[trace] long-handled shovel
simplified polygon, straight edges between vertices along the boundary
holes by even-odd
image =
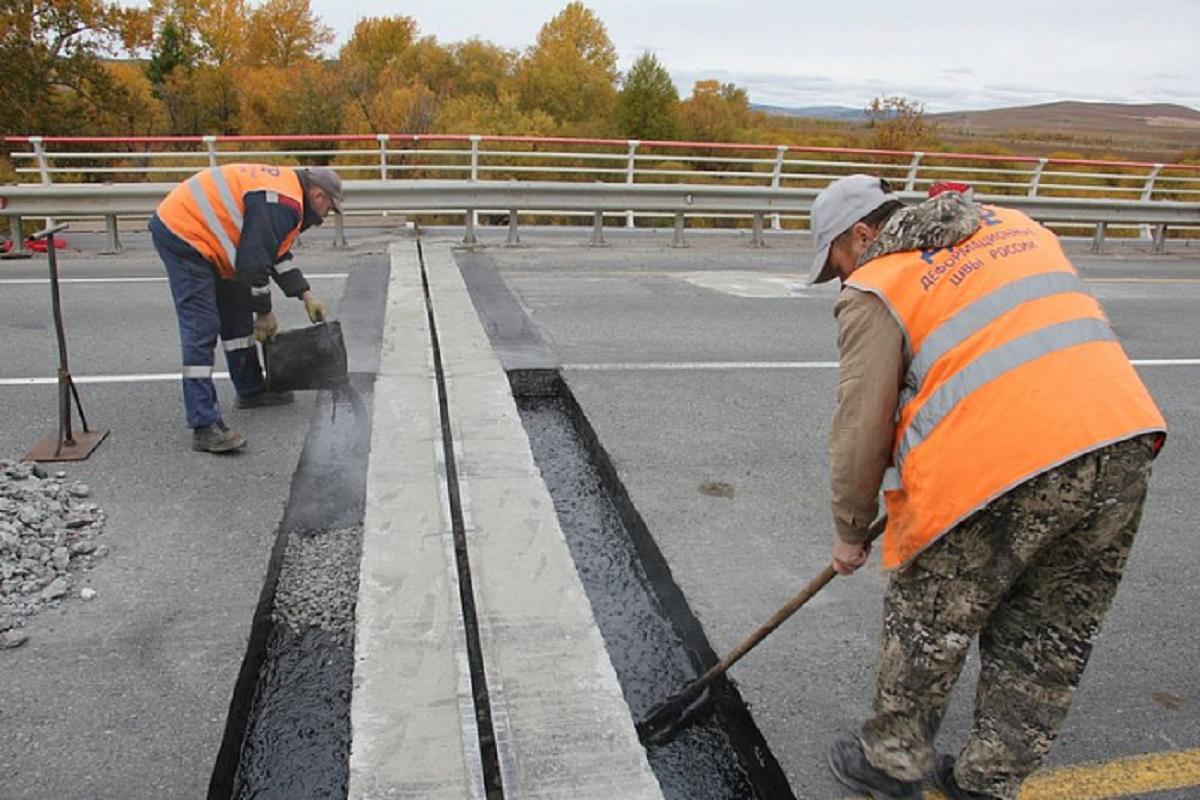
[[[684,727],[701,716],[710,705],[709,686],[830,582],[836,574],[831,563],[815,578],[808,583],[769,619],[716,664],[673,696],[653,707],[644,719],[635,725],[642,744],[666,744]],[[886,525],[886,517],[880,517],[869,527],[867,542],[871,542],[880,535]]]

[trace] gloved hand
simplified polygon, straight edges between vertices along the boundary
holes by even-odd
[[[278,322],[276,317],[272,311],[255,315],[253,334],[255,339],[259,342],[263,342],[275,336],[278,329]]]
[[[305,295],[303,300],[310,322],[317,323],[325,321],[327,314],[327,307],[310,292]]]

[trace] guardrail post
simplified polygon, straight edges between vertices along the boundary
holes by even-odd
[[[592,247],[602,247],[606,246],[603,234],[603,212],[595,211],[593,217],[593,225],[591,238],[589,244]]]
[[[344,218],[342,213],[335,213],[335,237],[333,247],[336,249],[348,249],[344,228]]]
[[[631,185],[635,182],[636,158],[636,151],[640,143],[638,140],[628,140],[626,179],[626,184]],[[635,227],[634,212],[630,210],[626,212],[626,227],[631,228]]]
[[[1165,253],[1166,241],[1166,237],[1167,225],[1165,223],[1157,225],[1154,229],[1152,253],[1157,254]]]
[[[381,180],[388,180],[388,150],[389,134],[383,133],[376,136],[379,145],[380,171],[380,176]]]
[[[684,214],[681,212],[677,212],[674,217],[674,227],[673,238],[671,243],[671,247],[680,248],[686,247],[687,245],[684,239]]]
[[[470,136],[471,147],[470,154],[470,170],[469,179],[473,182],[478,180],[479,152],[479,146],[482,136],[477,134]],[[478,212],[472,209],[471,214],[471,225],[469,231],[472,238],[474,237],[474,226],[478,224]],[[473,240],[470,244],[474,244]]]
[[[782,170],[784,162],[784,157],[787,150],[787,146],[777,146],[771,181],[771,188],[779,188],[781,184]],[[777,213],[772,216],[772,230],[781,230],[781,222],[780,215]]]
[[[11,248],[7,256],[14,258],[27,258],[31,256],[31,252],[25,247],[24,240],[22,233],[22,218],[18,216],[9,217],[10,221]]]
[[[518,226],[518,213],[516,209],[510,209],[508,221],[508,234],[506,242],[506,247],[515,247],[520,245]]]
[[[1027,194],[1028,197],[1036,197],[1045,165],[1049,160],[1046,158],[1039,158],[1037,164],[1031,177],[1031,182]]]
[[[52,180],[47,157],[43,144],[43,137],[39,136],[30,136],[29,141],[34,151],[35,157],[39,170],[42,185],[50,185]],[[55,223],[54,219],[50,217],[45,217],[45,227],[48,228],[54,227]]]
[[[1144,201],[1148,201],[1152,199],[1152,195],[1157,178],[1164,165],[1161,163],[1156,163],[1149,173],[1140,198]]]
[[[209,163],[209,167],[217,167],[218,165],[216,142],[216,135],[206,135],[202,137],[208,153]]]
[[[463,245],[468,246],[473,246],[477,244],[477,240],[475,232],[475,221],[476,211],[473,209],[467,209],[465,216],[465,229],[463,241]]]
[[[1154,186],[1159,173],[1164,165],[1160,163],[1154,165],[1147,177],[1141,196],[1142,201],[1150,201],[1152,197]],[[1152,239],[1153,237],[1150,224],[1143,226],[1143,237],[1146,239]]]
[[[1105,242],[1107,223],[1102,221],[1095,225],[1094,233],[1091,248],[1091,253],[1100,253]]]
[[[905,191],[915,191],[915,186],[919,169],[920,162],[925,154],[922,152],[914,152],[909,165],[905,186]]]
[[[43,145],[43,137],[39,136],[30,136],[29,141],[34,151],[36,161],[40,172],[41,182],[44,185],[50,185],[52,181],[47,158]]]
[[[763,219],[764,215],[761,211],[753,213],[752,234],[750,245],[753,248],[761,248],[765,247],[765,242],[763,236]]]
[[[119,241],[117,216],[113,213],[105,216],[107,240],[107,249],[101,252],[104,255],[113,255],[121,253],[123,249]]]

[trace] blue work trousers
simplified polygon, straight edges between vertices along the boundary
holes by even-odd
[[[196,428],[223,421],[212,376],[217,338],[221,339],[231,379],[238,394],[247,395],[262,391],[266,386],[253,333],[253,314],[250,302],[250,287],[238,281],[224,279],[217,275],[213,266],[197,254],[190,258],[159,237],[152,226],[154,244],[165,266],[176,310],[182,355],[183,395],[189,427]]]

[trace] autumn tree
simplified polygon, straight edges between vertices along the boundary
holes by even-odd
[[[172,67],[156,75],[155,92],[168,107],[167,114],[173,133],[234,133],[238,131],[239,93],[239,70],[246,52],[245,33],[249,24],[249,9],[246,0],[152,0],[151,7],[158,24],[150,67],[158,60]]]
[[[289,67],[256,67],[243,69],[239,86],[241,132],[247,134],[297,133],[338,133],[341,128],[341,114],[340,79],[334,67],[309,58]]]
[[[0,106],[3,110],[3,132],[15,134],[68,134],[80,131],[99,110],[124,101],[123,88],[102,63],[103,58],[125,47],[137,47],[150,37],[146,13],[122,8],[119,3],[100,0],[8,0],[0,5],[0,60],[5,74],[0,83]]]
[[[675,117],[679,96],[668,72],[652,53],[646,52],[635,61],[625,78],[618,105],[618,118],[622,134],[630,138],[649,140],[669,140],[678,137],[678,127]]]
[[[267,0],[250,14],[245,47],[245,62],[252,66],[268,66],[286,68],[306,60],[314,60],[320,57],[321,48],[333,42],[333,30],[324,24],[312,12],[309,0]]]
[[[607,125],[613,117],[617,97],[616,82],[619,77],[616,52],[603,24],[595,14],[580,2],[572,2],[541,28],[535,44],[527,53],[518,70],[517,83],[522,108],[528,111],[541,109],[577,132],[590,128],[591,133]]]
[[[936,127],[926,116],[924,104],[902,96],[880,96],[870,101],[865,110],[872,136],[872,146],[879,149],[898,150],[911,150],[929,143],[935,135]]]
[[[450,45],[448,49],[455,71],[457,94],[478,96],[498,100],[503,92],[511,88],[518,59],[517,53],[476,38]]]
[[[703,80],[695,82],[691,97],[679,104],[679,111],[682,133],[686,138],[695,141],[722,142],[738,141],[742,136],[742,131],[750,126],[754,116],[749,107],[748,93],[744,89],[728,83],[723,84],[715,80]]]
[[[385,70],[401,57],[414,40],[418,31],[416,22],[409,16],[360,18],[350,39],[341,49],[339,55],[339,69],[349,102],[347,112],[351,127],[373,131],[385,130],[380,120],[373,118],[372,111],[373,100],[379,89]]]

